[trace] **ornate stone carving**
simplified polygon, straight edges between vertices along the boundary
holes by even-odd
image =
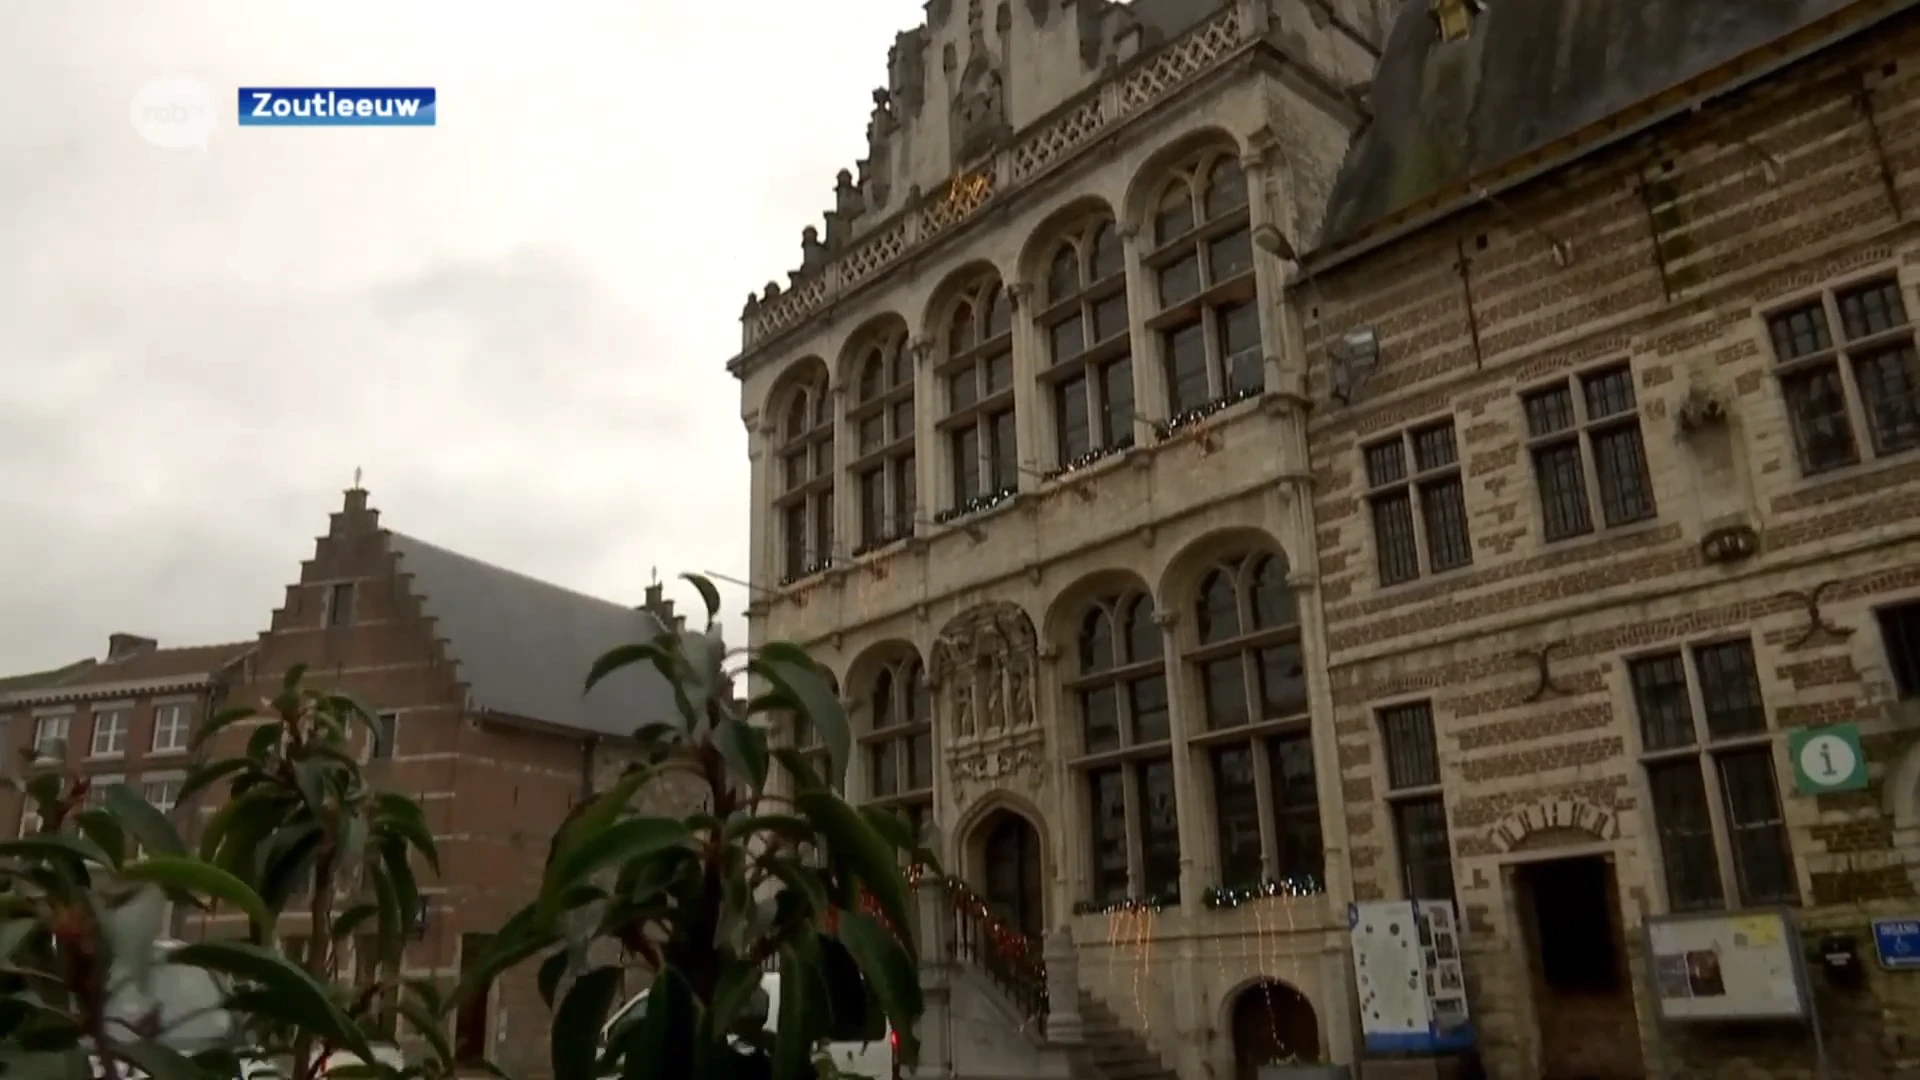
[[[1051,0],[1027,0],[1027,8],[1036,26],[1044,27],[1048,19],[1051,8]]]
[[[1010,133],[1007,125],[1004,82],[996,59],[987,45],[981,0],[968,0],[969,48],[967,61],[959,76],[952,103],[953,163],[957,167],[983,156]]]
[[[946,710],[946,726],[951,742],[1036,726],[1032,684],[1037,669],[1038,641],[1031,621],[1020,607],[1007,602],[993,602],[973,607],[949,622],[935,641],[929,673],[930,685],[935,688]]]
[[[909,117],[917,117],[925,100],[927,33],[922,29],[916,29],[899,34],[889,56],[890,83],[894,100]]]
[[[1045,737],[1037,707],[1040,647],[1032,621],[1019,606],[1005,602],[989,602],[970,608],[947,624],[932,647],[929,676],[944,732],[946,766],[953,785],[953,797],[962,810],[992,790],[1005,789],[1035,798],[1045,781]]]

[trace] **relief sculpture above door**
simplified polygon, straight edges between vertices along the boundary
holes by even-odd
[[[1045,739],[1038,708],[1039,643],[1031,619],[1016,604],[994,602],[970,608],[948,623],[935,642],[928,678],[938,704],[955,807],[962,814],[986,792],[1003,789],[1036,799],[1045,784],[1044,755]]]

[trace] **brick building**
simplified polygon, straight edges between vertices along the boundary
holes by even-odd
[[[630,761],[630,734],[646,720],[677,716],[667,684],[651,669],[625,669],[582,695],[590,664],[611,647],[652,638],[664,624],[685,622],[656,583],[640,609],[589,597],[384,529],[364,490],[351,490],[256,642],[194,649],[158,649],[152,640],[114,634],[108,658],[0,682],[0,711],[9,750],[43,745],[50,768],[67,740],[66,764],[104,783],[128,780],[168,810],[189,765],[187,748],[196,726],[227,703],[261,703],[276,694],[289,667],[306,664],[310,682],[352,693],[379,713],[378,733],[362,748],[372,782],[420,800],[442,861],[438,879],[422,869],[422,923],[406,957],[404,975],[454,980],[489,932],[534,896],[550,840],[566,813],[588,792],[604,789]],[[455,1018],[456,1049],[473,1058],[483,1053],[521,1076],[548,1072],[548,1014],[529,969],[510,974],[482,1004]],[[640,796],[663,811],[685,812],[693,795],[685,788],[661,781]],[[279,921],[284,945],[302,949],[308,916],[291,908]],[[189,939],[233,932],[231,916],[182,925]],[[249,730],[243,724],[222,734],[208,754],[239,753]],[[197,810],[210,814],[211,794],[176,812],[190,843]],[[23,827],[15,794],[6,794],[5,822]],[[355,970],[362,960],[351,948],[342,969]]]
[[[1857,988],[1810,966],[1834,1076],[1883,1077],[1920,1059],[1920,977],[1877,969],[1869,920],[1916,914],[1920,556],[1920,375],[1912,315],[1920,305],[1920,121],[1911,1],[1480,2],[938,3],[893,49],[858,178],[843,172],[824,231],[806,231],[800,269],[748,300],[737,373],[753,468],[753,636],[805,641],[839,676],[862,743],[848,791],[931,818],[946,861],[1026,930],[1070,931],[1090,1001],[1185,1080],[1251,1073],[1278,1052],[1349,1062],[1360,1034],[1342,909],[1349,901],[1447,895],[1465,913],[1468,993],[1494,1077],[1813,1075],[1806,1025],[1662,1026],[1642,945],[1650,922],[1672,913],[1788,905],[1808,943],[1847,937],[1869,971]],[[1811,728],[1859,738],[1865,789],[1801,795],[1787,747]],[[1233,885],[1282,878],[1299,894],[1243,903]],[[1005,1034],[980,1021],[952,1038],[988,1045]]]
[[[581,694],[592,661],[615,646],[652,638],[664,623],[681,621],[656,584],[640,609],[590,597],[383,528],[363,489],[351,489],[254,648],[251,678],[232,689],[238,702],[270,697],[291,665],[306,664],[311,680],[354,693],[380,713],[379,733],[365,749],[373,782],[421,801],[440,852],[441,875],[423,883],[424,926],[406,958],[406,975],[455,979],[489,933],[534,895],[550,840],[568,810],[628,764],[631,733],[647,719],[676,715],[669,688],[652,669],[628,668]],[[510,973],[482,1005],[455,1018],[456,1051],[465,1056],[485,1055],[520,1075],[541,1075],[548,1070],[547,1028],[550,1018],[529,969]],[[676,788],[654,785],[647,794],[665,808],[685,809]],[[283,935],[299,938],[305,916],[290,911],[280,923]]]
[[[118,783],[129,783],[156,805],[171,811],[187,771],[190,736],[202,720],[220,709],[230,687],[245,676],[252,643],[162,649],[154,639],[118,633],[111,635],[105,659],[85,659],[53,671],[0,679],[0,766],[16,777],[59,767],[89,778],[98,794]],[[18,836],[38,830],[38,816],[18,790],[0,791],[0,823]]]
[[[1920,232],[1920,26],[1907,3],[1835,3],[1667,6],[1659,16],[1574,19],[1575,3],[1491,4],[1457,30],[1407,19],[1391,39],[1371,91],[1374,125],[1357,139],[1329,203],[1327,234],[1295,275],[1298,348],[1314,359],[1310,431],[1318,579],[1354,896],[1453,896],[1464,908],[1468,983],[1495,1076],[1812,1075],[1813,1043],[1803,1025],[1720,1032],[1655,1025],[1644,921],[1669,913],[1792,905],[1808,943],[1847,934],[1870,970],[1857,990],[1810,971],[1835,1076],[1872,1077],[1920,1066],[1920,983],[1875,964],[1870,920],[1918,911],[1920,765]],[[1846,793],[1798,794],[1790,733],[1855,724],[1869,785]],[[1522,52],[1563,58],[1529,67]]]

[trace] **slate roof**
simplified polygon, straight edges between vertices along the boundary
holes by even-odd
[[[644,722],[677,718],[670,685],[649,665],[634,665],[609,677],[583,697],[584,680],[595,660],[616,646],[650,640],[663,630],[650,613],[553,585],[399,533],[388,534],[402,572],[412,575],[412,591],[420,598],[469,689],[470,708],[602,735],[628,736]]]
[[[1222,0],[1133,0],[1131,7],[1133,14],[1144,25],[1153,29],[1165,40],[1179,35],[1222,7]]]
[[[1492,0],[1477,17],[1471,37],[1443,44],[1425,2],[1407,2],[1393,25],[1370,91],[1373,122],[1352,143],[1332,192],[1320,240],[1322,247],[1339,245],[1381,218],[1660,93],[1849,6],[1855,0]]]
[[[58,697],[87,691],[90,687],[163,681],[193,683],[209,679],[254,649],[253,641],[173,648],[157,648],[116,661],[85,659],[58,669],[0,680],[0,696],[16,700],[41,697]]]

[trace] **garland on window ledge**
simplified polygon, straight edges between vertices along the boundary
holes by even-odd
[[[1073,458],[1061,466],[1045,473],[1042,478],[1042,482],[1049,482],[1079,472],[1108,457],[1131,448],[1136,441],[1129,435],[1108,446],[1095,448]]]
[[[891,532],[864,543],[853,549],[851,553],[851,558],[859,558],[891,546],[907,539],[911,536],[911,530]]]
[[[1177,890],[1140,897],[1128,897],[1114,902],[1079,901],[1074,905],[1073,912],[1077,915],[1107,915],[1125,913],[1156,913],[1169,907],[1177,906],[1180,898]]]
[[[943,525],[967,516],[985,511],[1000,505],[1014,496],[1017,492],[1017,485],[1011,485],[997,491],[974,497],[946,510],[941,511],[935,516],[934,524]]]
[[[830,556],[807,564],[797,571],[789,573],[780,579],[780,586],[785,587],[822,573],[833,565],[833,560]]]
[[[1263,387],[1246,387],[1224,396],[1186,410],[1154,425],[1154,430],[1157,440],[1166,441],[1225,409],[1263,393]]]
[[[1283,897],[1292,898],[1322,895],[1325,891],[1324,883],[1312,875],[1291,875],[1283,880],[1271,880],[1255,883],[1212,886],[1203,893],[1202,902],[1206,908],[1216,910],[1233,910],[1255,900]]]

